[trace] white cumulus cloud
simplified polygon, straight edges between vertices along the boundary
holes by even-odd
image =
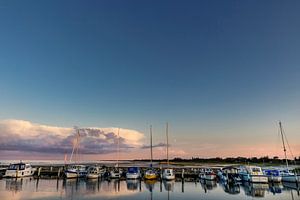
[[[8,119],[0,121],[0,151],[20,151],[29,152],[52,153],[68,153],[72,150],[72,146],[74,139],[76,136],[76,131],[74,128],[66,127],[60,127],[44,125],[23,120]],[[117,133],[119,129],[120,141],[120,148],[125,149],[138,148],[142,146],[142,141],[144,137],[144,134],[136,130],[110,127],[106,128],[93,127],[91,128],[80,128],[80,152],[84,154],[102,154],[116,151],[116,146],[118,139]]]

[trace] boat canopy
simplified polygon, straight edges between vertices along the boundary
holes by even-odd
[[[264,173],[269,176],[280,176],[280,170],[272,169],[266,169],[268,170],[264,170]]]
[[[138,173],[139,172],[139,168],[137,167],[129,167],[128,169],[128,173]]]
[[[11,164],[8,168],[8,170],[24,170],[25,168],[25,163],[18,163],[16,164]]]

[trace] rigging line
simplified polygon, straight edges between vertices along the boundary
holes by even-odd
[[[280,144],[281,142],[280,143],[281,138],[280,133],[280,129],[278,126],[278,130],[277,128],[278,132],[276,144],[276,150],[280,149]],[[282,152],[281,150],[279,151],[280,153],[279,154],[283,153]],[[277,151],[277,153],[278,153],[278,152]]]
[[[291,155],[292,157],[292,159],[293,161],[295,157],[294,156],[288,141],[287,138],[287,137],[284,130],[283,129],[283,133],[288,147]]]

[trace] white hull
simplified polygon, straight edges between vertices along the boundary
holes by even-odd
[[[175,179],[175,175],[163,175],[162,179],[163,178],[165,180],[174,180]]]
[[[119,172],[115,172],[111,171],[110,174],[110,178],[115,179],[117,179],[121,177]]]
[[[14,170],[6,170],[6,172],[4,176],[2,177],[13,178],[17,178],[22,177],[33,176],[33,175],[35,171],[35,169],[30,169],[28,170],[22,170],[18,171]]]
[[[269,176],[268,179],[269,182],[274,182],[278,183],[282,181],[282,177],[280,176]]]
[[[86,177],[87,173],[84,171],[76,172],[68,171],[63,172],[65,173],[66,178],[81,178]]]
[[[96,174],[87,174],[87,178],[90,179],[96,179],[100,177],[100,175]]]
[[[173,169],[164,169],[162,177],[162,179],[167,180],[174,180],[175,179],[175,175]]]
[[[139,179],[140,178],[140,174],[131,174],[127,173],[126,176],[127,179]]]
[[[242,174],[241,177],[243,181],[247,181],[253,183],[268,183],[268,177],[264,175],[256,175]]]
[[[78,178],[78,176],[79,178],[78,173],[74,172],[65,172],[66,179],[67,178]]]

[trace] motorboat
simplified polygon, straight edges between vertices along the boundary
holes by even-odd
[[[64,172],[66,178],[79,178],[86,177],[87,173],[86,167],[87,166],[81,165],[72,164],[71,166],[70,164]]]
[[[4,176],[2,177],[11,177],[16,178],[20,177],[33,176],[33,175],[36,170],[36,168],[34,168],[28,163],[19,162],[19,163],[10,164],[6,171]]]
[[[245,167],[241,167],[240,170],[239,174],[242,180],[243,181],[255,183],[268,183],[268,177],[265,175],[264,174],[261,168],[262,167],[256,166],[243,166]]]
[[[174,170],[170,168],[167,168],[163,170],[162,178],[165,180],[174,180],[175,179],[175,175]]]
[[[274,182],[278,183],[281,182],[282,178],[281,173],[279,169],[263,169],[264,176],[265,174],[268,178],[269,183],[270,182]]]
[[[126,174],[126,178],[129,179],[139,179],[141,176],[140,168],[138,167],[129,167]]]
[[[94,179],[102,177],[105,171],[101,167],[97,166],[91,166],[87,169],[87,173],[86,177],[89,179]]]
[[[201,179],[210,180],[215,180],[217,176],[215,172],[211,169],[209,168],[204,168],[206,169],[202,169],[199,174],[199,178]]]

